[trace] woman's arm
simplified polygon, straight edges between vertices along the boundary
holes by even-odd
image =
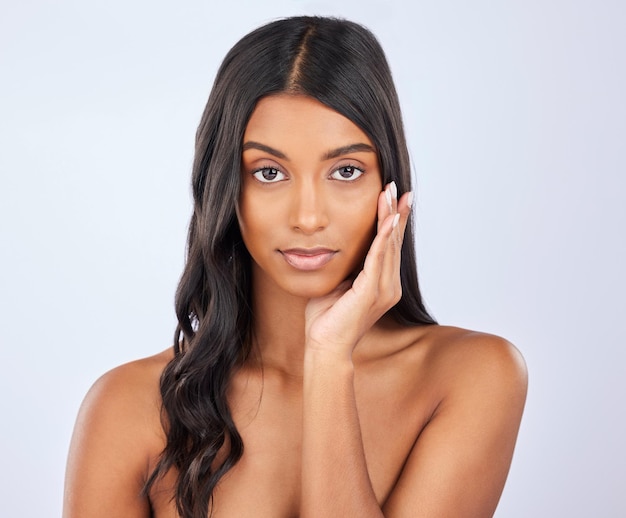
[[[87,395],[80,409],[71,442],[66,473],[63,518],[109,518],[115,516],[131,518],[145,518],[150,516],[149,501],[140,494],[149,468],[149,448],[158,438],[160,428],[158,399],[154,398],[158,391],[158,375],[154,376],[154,360],[148,359],[121,366],[106,374],[96,382]]]
[[[475,333],[462,333],[440,358],[445,394],[433,417],[417,438],[399,479],[383,508],[378,504],[368,475],[355,396],[352,351],[358,340],[399,298],[399,258],[403,232],[410,207],[406,197],[388,207],[384,194],[379,201],[379,228],[361,273],[350,288],[343,286],[327,297],[311,301],[307,310],[307,342],[305,351],[304,376],[302,500],[301,517],[442,517],[486,517],[492,515],[499,498],[509,467],[526,395],[526,369],[520,355],[510,344],[496,337]],[[396,211],[401,215],[394,229],[392,223]]]
[[[527,381],[525,364],[517,350],[503,339],[489,335],[467,333],[452,345],[455,354],[444,355],[447,394],[425,428],[420,432],[399,479],[381,511],[373,492],[366,467],[355,400],[352,367],[342,361],[313,353],[305,359],[305,401],[303,453],[303,497],[302,516],[324,516],[410,518],[485,518],[493,515],[508,473],[526,396]]]
[[[446,346],[448,351],[439,358],[447,392],[429,422],[420,434],[405,464],[401,475],[383,508],[384,516],[395,518],[452,516],[462,518],[478,518],[491,517],[496,509],[509,469],[526,397],[527,379],[526,366],[519,352],[510,344],[501,338],[485,334],[465,332]]]
[[[397,203],[395,185],[388,185],[378,200],[378,231],[366,258],[363,269],[351,285],[344,283],[328,296],[310,301],[306,313],[306,337],[304,366],[303,409],[302,495],[301,518],[343,517],[356,516],[362,518],[383,516],[368,476],[355,397],[352,353],[358,341],[384,313],[400,299],[401,291],[399,268],[403,234],[410,210],[411,193],[406,194]]]
[[[354,390],[354,370],[350,361],[334,358],[324,353],[312,352],[305,355],[304,384],[303,442],[302,461],[302,491],[301,518],[344,517],[383,517],[372,488],[366,465]]]

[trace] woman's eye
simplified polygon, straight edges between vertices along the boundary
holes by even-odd
[[[274,183],[283,180],[286,175],[279,170],[275,168],[271,167],[264,167],[257,170],[252,173],[255,178],[259,181],[265,183]]]
[[[331,177],[336,180],[345,181],[352,181],[358,178],[365,173],[364,171],[355,166],[348,165],[350,166],[343,166],[336,170],[331,174]]]

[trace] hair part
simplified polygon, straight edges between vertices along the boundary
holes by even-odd
[[[411,190],[410,165],[398,99],[387,62],[381,47],[371,32],[358,24],[341,19],[303,16],[274,21],[249,33],[228,52],[219,70],[197,131],[192,177],[193,209],[188,236],[186,264],[175,296],[175,306],[178,322],[174,338],[174,357],[164,370],[160,383],[163,406],[162,417],[167,443],[155,469],[145,484],[144,494],[148,495],[157,480],[172,469],[178,476],[174,496],[178,513],[184,518],[204,518],[211,509],[213,492],[222,476],[237,463],[243,453],[243,443],[229,409],[226,393],[232,375],[250,355],[253,318],[251,303],[250,257],[242,241],[236,215],[236,207],[239,196],[243,133],[257,102],[263,97],[280,93],[300,94],[314,98],[348,118],[364,131],[376,146],[384,184],[394,180],[400,193]],[[401,259],[402,299],[388,312],[400,323],[406,325],[435,324],[423,305],[418,283],[412,226],[408,224]]]
[[[299,46],[288,77],[285,88],[285,93],[295,93],[293,94],[301,93],[300,86],[302,63],[306,63],[308,46],[308,42],[315,30],[315,26],[308,26]]]

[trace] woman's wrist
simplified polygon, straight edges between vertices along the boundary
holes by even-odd
[[[332,371],[336,373],[343,372],[347,374],[353,373],[354,367],[352,359],[352,351],[348,352],[340,349],[333,349],[329,347],[321,347],[313,345],[305,347],[304,362],[304,366],[305,374],[309,368],[314,372],[318,373],[321,371]]]

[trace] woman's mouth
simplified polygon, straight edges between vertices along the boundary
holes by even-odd
[[[293,248],[279,251],[289,265],[301,271],[311,271],[319,269],[326,265],[338,251],[320,247],[307,249],[303,248]]]

